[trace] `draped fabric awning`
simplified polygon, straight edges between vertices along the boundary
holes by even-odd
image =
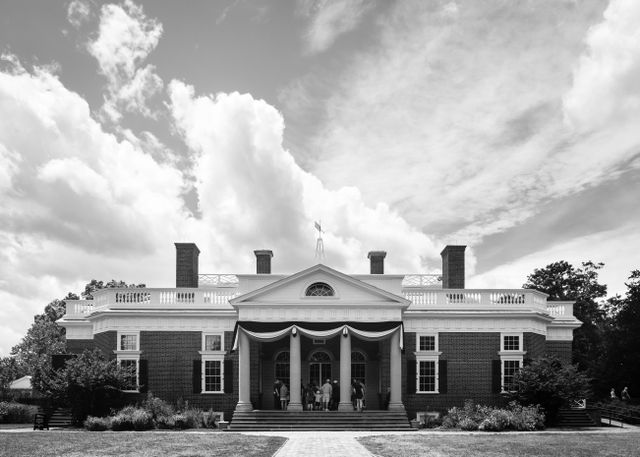
[[[282,338],[293,331],[311,338],[330,338],[344,332],[348,332],[362,339],[371,341],[383,339],[389,337],[394,331],[399,330],[400,340],[400,348],[403,349],[403,323],[399,321],[367,322],[303,322],[295,321],[273,322],[245,321],[238,321],[235,325],[233,350],[237,349],[239,332],[243,332],[253,339],[264,342],[274,341]]]

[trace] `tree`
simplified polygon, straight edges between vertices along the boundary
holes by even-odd
[[[95,349],[92,351],[86,350],[81,354],[66,361],[65,366],[58,370],[43,366],[38,368],[34,373],[33,384],[55,404],[71,405],[74,422],[81,423],[89,415],[103,416],[109,414],[109,408],[118,405],[122,397],[122,390],[127,387],[131,373],[119,366],[116,360],[107,360],[100,350]]]
[[[20,343],[13,347],[11,353],[20,369],[23,374],[32,374],[36,367],[49,364],[51,355],[58,354],[66,352],[66,346],[65,329],[55,322],[66,313],[66,304],[64,300],[78,299],[77,295],[70,293],[62,300],[55,299],[46,306],[43,313],[38,315],[34,316],[34,322],[20,342]]]
[[[589,376],[600,379],[602,375],[605,352],[604,334],[607,323],[607,315],[604,308],[596,301],[606,295],[608,287],[598,282],[598,272],[605,264],[588,261],[582,263],[582,268],[576,268],[565,261],[558,261],[540,269],[535,269],[533,274],[529,275],[523,288],[533,289],[549,294],[549,300],[566,300],[575,301],[574,310],[574,315],[584,324],[574,331],[573,350],[573,360],[580,368],[588,371]]]
[[[625,297],[616,296],[609,300],[610,314],[612,315],[611,324],[607,333],[607,353],[605,369],[609,376],[609,384],[602,388],[609,388],[614,387],[618,391],[627,385],[630,389],[632,396],[636,397],[640,396],[640,270],[633,270],[630,275],[626,284],[627,290]]]
[[[128,284],[121,280],[117,281],[113,279],[105,284],[103,281],[99,281],[93,278],[85,287],[85,291],[81,294],[84,299],[93,299],[93,295],[96,291],[101,289],[116,288],[143,288],[147,286],[144,284]]]
[[[508,395],[523,405],[540,405],[545,411],[547,424],[556,422],[559,409],[572,401],[584,399],[590,396],[590,379],[574,365],[564,364],[556,356],[549,356],[535,359],[529,364],[524,366],[513,378],[513,385],[515,390]]]
[[[0,396],[5,397],[9,394],[9,386],[11,382],[25,375],[25,371],[18,363],[15,357],[2,357],[0,360]]]

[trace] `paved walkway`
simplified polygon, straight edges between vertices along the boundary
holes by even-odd
[[[330,456],[339,457],[343,456],[356,457],[372,457],[372,454],[365,449],[355,438],[356,435],[352,433],[335,432],[294,432],[296,433],[286,433],[287,441],[273,457],[297,457],[301,456],[310,457],[323,457]],[[281,437],[286,434],[280,434]]]

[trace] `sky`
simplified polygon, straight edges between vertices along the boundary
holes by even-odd
[[[316,264],[314,221],[322,221],[326,264],[346,273],[368,273],[368,251],[386,250],[386,273],[433,273],[440,269],[440,252],[446,244],[467,244],[467,288],[519,288],[533,270],[559,260],[605,262],[599,276],[611,295],[625,292],[625,280],[640,264],[640,2],[634,0],[479,0],[366,1],[362,0],[202,1],[63,1],[7,0],[0,3],[0,356],[8,355],[46,304],[71,292],[80,293],[91,279],[144,283],[151,288],[175,285],[175,242],[194,242],[200,247],[200,273],[254,273],[254,249],[272,249],[274,273],[292,273]]]

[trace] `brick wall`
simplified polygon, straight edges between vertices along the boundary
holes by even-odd
[[[115,358],[116,356],[113,351],[117,348],[117,331],[108,331],[100,333],[94,335],[94,339],[95,347],[99,349],[109,358]]]
[[[204,409],[211,409],[225,412],[225,418],[230,418],[238,400],[238,389],[237,376],[238,370],[237,353],[229,354],[229,350],[232,346],[233,332],[225,332],[224,337],[227,354],[224,358],[233,360],[233,373],[225,373],[225,377],[230,374],[234,379],[233,393],[215,394],[207,394],[193,393],[193,366],[194,360],[201,360],[200,352],[202,344],[202,333],[198,331],[171,332],[165,331],[160,332],[142,331],[140,337],[141,360],[147,360],[148,370],[148,391],[161,398],[175,404],[178,400],[187,401],[192,406]],[[138,394],[139,399],[145,394]]]
[[[66,339],[66,348],[69,353],[74,354],[80,354],[86,350],[91,350],[96,347],[94,339]]]
[[[471,399],[476,403],[494,405],[504,405],[504,398],[499,394],[492,393],[492,360],[499,360],[500,342],[500,332],[479,332],[475,333],[459,332],[440,332],[439,337],[439,349],[442,353],[439,360],[447,360],[447,393],[437,394],[413,394],[406,391],[407,381],[406,377],[407,369],[407,363],[415,363],[416,333],[405,333],[405,355],[403,362],[403,400],[410,417],[415,416],[416,411],[433,410],[445,411],[452,406],[462,406],[465,399]]]
[[[561,341],[548,340],[546,343],[546,353],[558,356],[563,362],[568,363],[572,363],[572,341]]]
[[[188,287],[193,288],[198,287],[198,264],[199,250],[194,243],[175,243],[176,249],[176,287]]]
[[[543,356],[545,352],[545,344],[546,340],[544,335],[537,334],[529,332],[525,332],[523,336],[523,350],[526,351],[525,359],[533,359],[538,358]]]

